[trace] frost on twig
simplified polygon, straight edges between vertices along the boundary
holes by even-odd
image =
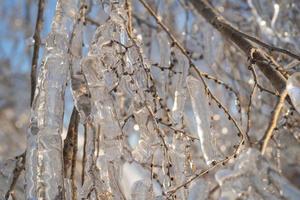
[[[69,69],[68,47],[69,41],[68,29],[66,24],[72,22],[75,11],[75,1],[57,1],[56,12],[52,25],[52,29],[46,40],[46,45],[40,72],[32,106],[30,127],[28,131],[26,161],[26,198],[29,199],[58,199],[63,198],[63,174],[62,151],[62,140],[61,135],[63,123],[64,99],[65,88]]]
[[[191,76],[188,76],[187,81],[187,85],[190,95],[193,109],[194,115],[196,122],[198,135],[200,140],[202,153],[203,153],[205,160],[208,165],[212,163],[213,161],[217,161],[221,159],[221,155],[218,150],[214,141],[214,136],[213,136],[211,131],[210,130],[209,114],[207,97],[205,94],[205,90],[203,85],[200,81],[196,79]]]

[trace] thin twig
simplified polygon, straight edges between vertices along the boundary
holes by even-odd
[[[212,76],[208,75],[208,74],[201,71],[196,67],[185,48],[180,44],[180,43],[170,31],[169,29],[161,20],[156,14],[152,8],[143,0],[139,0],[142,4],[156,21],[159,26],[165,31],[171,40],[174,46],[175,45],[189,61],[190,65],[191,74],[193,74],[191,68],[195,72],[197,77],[199,77],[202,82],[204,85],[205,89],[212,98],[217,104],[233,122],[233,123],[238,130],[241,135],[243,136],[240,144],[242,144],[246,138],[245,134],[239,126],[235,119],[233,118],[229,112],[218,99],[210,90],[203,77],[209,78],[212,79]],[[217,80],[216,77],[215,80]]]
[[[39,53],[39,49],[41,42],[40,33],[42,29],[43,23],[43,17],[45,2],[45,0],[39,0],[38,6],[38,10],[36,23],[35,30],[33,37],[34,41],[34,47],[32,60],[31,73],[31,106],[33,101],[35,91],[36,83],[36,78],[37,68]]]
[[[285,54],[289,56],[298,60],[300,60],[300,56],[296,55],[296,54],[291,52],[288,50],[276,47],[275,47],[264,42],[254,37],[242,32],[238,30],[236,30],[236,33],[240,35],[242,37],[244,37],[257,44],[267,49],[271,52],[277,52]]]
[[[254,80],[254,81],[256,85],[260,90],[268,93],[275,96],[278,96],[278,94],[274,93],[276,92],[271,91],[266,88],[265,88],[260,84],[258,80],[258,76],[254,67],[252,66],[250,66],[250,69],[252,73]]]
[[[14,169],[12,174],[13,176],[13,178],[8,190],[5,195],[5,199],[7,200],[11,194],[14,188],[21,173],[25,168],[25,160],[26,152],[24,152],[24,153],[20,155],[15,157],[16,161],[16,165]]]
[[[220,101],[210,90],[203,77],[206,73],[200,71],[194,64],[188,53],[185,49],[173,35],[170,31],[168,27],[164,25],[160,19],[149,5],[143,0],[139,0],[142,4],[156,21],[159,26],[165,31],[171,40],[174,46],[176,46],[189,61],[190,63],[190,73],[192,74],[196,73],[196,75],[202,82],[204,86],[207,93],[225,113],[232,122],[239,132],[237,136],[242,137],[239,143],[232,154],[224,159],[220,161],[216,162],[213,163],[213,165],[196,174],[188,180],[187,181],[172,189],[167,192],[169,196],[170,195],[174,194],[177,190],[187,185],[196,179],[207,173],[216,167],[222,165],[226,163],[231,159],[236,157],[238,153],[241,149],[245,142],[245,141],[248,142],[245,134],[239,126],[237,122],[231,115],[228,110]]]
[[[81,180],[81,185],[85,184],[84,183],[85,172],[86,158],[86,152],[87,136],[87,124],[84,124],[84,141],[83,150],[82,165]]]
[[[93,25],[97,26],[97,27],[101,25],[100,23],[95,20],[91,18],[86,16],[85,19],[86,21]]]
[[[73,199],[76,195],[75,176],[76,160],[77,150],[78,130],[79,118],[79,114],[75,107],[73,107],[73,109],[69,124],[67,135],[65,140],[64,141],[63,155],[64,163],[64,173],[65,177],[71,179],[72,187]]]
[[[280,98],[279,98],[274,111],[273,115],[265,134],[263,138],[263,144],[261,150],[262,156],[265,153],[266,149],[270,139],[271,139],[273,131],[275,128],[277,124],[278,119],[280,114],[280,112],[284,104],[285,98],[287,97],[288,93],[286,89],[280,94]]]
[[[243,38],[236,29],[228,23],[226,19],[219,14],[206,0],[189,0],[199,14],[206,19],[206,21],[212,25],[216,29],[221,33],[224,38],[229,39],[233,43],[239,47],[247,56],[251,56],[255,63],[272,84],[272,85],[280,94],[285,88],[286,84],[286,80],[285,73],[283,73],[282,68],[271,56],[261,49],[259,49],[252,45],[252,43],[248,41],[244,36]],[[272,67],[275,66],[275,69]]]
[[[127,12],[128,18],[127,23],[129,24],[127,25],[128,31],[131,35],[133,30],[132,21],[132,4],[131,0],[125,0],[125,8]]]
[[[249,135],[250,126],[251,120],[251,107],[255,92],[255,91],[257,87],[257,82],[255,82],[251,92],[249,102],[247,108],[247,120],[246,135],[248,138],[250,145],[251,147],[251,141]]]

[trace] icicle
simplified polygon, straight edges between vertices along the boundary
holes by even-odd
[[[80,193],[80,199],[87,199],[88,196],[91,192],[95,186],[96,177],[95,176],[95,161],[94,163],[95,157],[95,144],[96,132],[96,128],[92,123],[88,122],[87,122],[85,126],[86,140],[86,148],[84,149],[86,157],[85,167],[84,174],[84,181],[79,193]]]
[[[170,55],[171,53],[170,44],[168,40],[169,38],[167,34],[163,31],[157,34],[159,44],[160,56],[160,66],[163,68],[168,68],[170,64]],[[162,86],[161,87],[161,95],[160,95],[164,100],[166,96],[167,81],[168,75],[168,70],[164,70],[162,71],[161,72],[160,81]]]
[[[172,109],[172,115],[173,119],[177,125],[179,123],[181,118],[182,118],[185,102],[186,96],[186,81],[185,81],[187,77],[189,66],[189,62],[187,58],[176,48],[173,48],[174,56],[173,57],[174,70],[177,74],[174,75],[175,92],[174,97],[174,101]]]
[[[126,162],[122,167],[121,181],[120,185],[121,183],[122,190],[127,200],[128,199],[154,199],[153,187],[151,181],[150,177],[150,173],[145,170],[142,166],[135,162],[131,163]]]
[[[89,92],[88,90],[86,81],[84,76],[82,72],[80,63],[83,40],[83,32],[82,34],[83,25],[81,21],[79,23],[75,25],[73,33],[73,37],[71,41],[71,46],[70,51],[72,56],[71,59],[71,75],[72,93],[74,101],[74,103],[80,115],[80,119],[83,123],[88,119],[86,118],[90,115],[91,109],[91,104],[89,96]]]
[[[89,51],[88,56],[82,60],[81,64],[83,72],[87,81],[91,100],[91,118],[92,122],[100,126],[99,157],[97,160],[97,166],[99,169],[101,180],[97,188],[102,188],[108,194],[112,194],[114,199],[122,199],[122,193],[119,188],[120,180],[120,168],[124,162],[133,158],[141,162],[149,159],[153,152],[152,147],[153,143],[157,140],[157,131],[155,131],[153,121],[150,117],[151,106],[153,106],[153,97],[150,93],[145,94],[145,90],[150,87],[149,80],[146,73],[149,68],[144,59],[143,54],[137,43],[131,40],[127,34],[124,13],[121,7],[112,8],[110,15],[110,19],[96,30]],[[127,139],[121,127],[122,119],[121,106],[118,102],[118,97],[124,95],[128,100],[126,108],[123,108],[127,114],[133,114],[134,119],[139,127],[140,136],[140,140],[132,154],[128,153],[125,149]],[[148,108],[144,106],[147,102]]]
[[[182,136],[178,138],[178,135],[173,137],[173,141],[172,143],[173,149],[170,150],[169,154],[171,158],[172,162],[172,166],[170,170],[170,174],[173,176],[174,174],[175,176],[171,178],[173,179],[171,183],[174,187],[174,185],[178,185],[185,181],[186,175],[186,163],[185,165],[186,158],[184,150],[185,152],[185,147],[187,143]],[[187,197],[184,191],[185,190],[178,190],[176,193],[176,197],[179,199],[187,199]]]
[[[91,182],[86,182],[82,190],[82,197],[85,197],[88,193],[90,187],[94,186],[98,193],[106,199],[114,198],[115,199],[121,199],[121,193],[118,185],[119,177],[119,168],[122,162],[123,148],[124,139],[116,110],[116,106],[111,91],[119,81],[112,69],[118,68],[121,62],[118,58],[118,53],[121,49],[113,41],[121,42],[121,40],[125,40],[124,35],[125,30],[118,20],[120,20],[120,16],[113,11],[112,11],[110,20],[98,28],[96,31],[87,57],[82,60],[81,65],[87,84],[89,90],[91,102],[91,108],[90,121],[94,124],[100,127],[99,132],[100,139],[99,142],[99,157],[96,163],[96,169],[99,168],[99,173],[98,177],[101,177],[101,181],[92,185]]]
[[[300,72],[297,72],[293,74],[288,78],[287,85],[287,89],[289,97],[290,97],[293,104],[298,113],[300,113]]]
[[[133,156],[138,162],[145,163],[150,160],[152,153],[153,155],[153,147],[151,146],[156,140],[155,134],[153,134],[155,131],[152,122],[148,120],[149,114],[148,109],[144,107],[134,113],[135,118],[137,123],[139,127],[140,134],[140,138],[139,143],[132,153]]]
[[[65,2],[57,1],[56,13],[52,25],[52,29],[46,40],[46,46],[40,73],[38,79],[36,91],[32,108],[30,128],[28,132],[26,160],[26,199],[60,199],[63,195],[63,184],[62,151],[62,140],[61,135],[63,123],[64,99],[64,95],[68,72],[69,72],[68,55],[68,29],[65,23],[74,20],[64,12],[69,4],[76,4],[72,1]]]
[[[210,130],[209,114],[207,98],[205,94],[205,90],[202,82],[201,82],[194,78],[190,76],[188,76],[187,81],[187,86],[190,94],[194,115],[197,126],[197,130],[201,145],[201,149],[203,153],[205,160],[208,165],[212,163],[213,161],[217,161],[221,159],[220,153],[219,152],[215,144],[214,143],[214,138]]]
[[[104,72],[104,66],[101,66],[101,61],[98,61],[96,57],[89,56],[82,62],[83,68],[82,66],[88,84],[94,109],[92,114],[95,122],[99,123],[100,127],[100,133],[103,134],[103,147],[108,160],[113,160],[121,156],[122,147],[120,139],[122,133],[119,125],[115,115],[111,97],[105,83],[104,77],[101,73],[101,67]],[[100,68],[100,73],[98,72]]]

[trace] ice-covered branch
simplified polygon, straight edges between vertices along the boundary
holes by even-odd
[[[28,131],[26,161],[26,199],[64,199],[63,185],[62,140],[61,135],[63,123],[64,103],[64,96],[69,68],[68,46],[69,42],[69,33],[66,24],[72,22],[76,9],[76,2],[71,0],[67,1],[58,0],[56,8],[56,13],[52,25],[52,29],[47,37],[45,50],[36,88],[32,106],[30,127]]]

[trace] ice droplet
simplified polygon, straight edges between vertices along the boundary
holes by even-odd
[[[35,40],[34,39],[33,37],[30,37],[26,39],[25,42],[26,46],[30,46],[34,45]]]

